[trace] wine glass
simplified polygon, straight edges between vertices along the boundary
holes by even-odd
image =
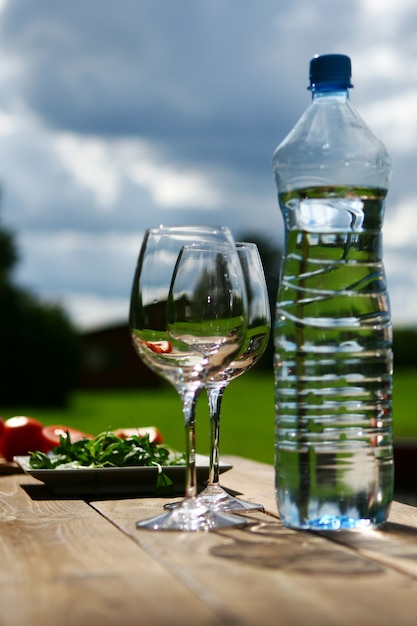
[[[247,325],[247,301],[242,271],[230,232],[225,227],[161,227],[147,230],[142,247],[133,283],[130,312],[130,328],[134,347],[146,365],[172,383],[178,392],[182,401],[186,436],[186,477],[185,498],[176,509],[137,523],[137,527],[158,530],[175,530],[204,531],[220,527],[245,525],[246,519],[212,511],[198,499],[195,460],[195,406],[198,394],[205,381],[233,360],[242,345]]]
[[[238,499],[232,496],[219,485],[219,451],[220,417],[223,394],[227,386],[231,381],[244,373],[259,361],[265,350],[269,338],[271,322],[269,301],[263,267],[257,247],[254,243],[238,242],[236,248],[242,268],[245,282],[248,302],[248,324],[243,345],[237,357],[223,369],[206,381],[205,385],[208,396],[210,416],[210,433],[211,447],[209,480],[207,486],[199,495],[200,500],[204,503],[213,507],[217,510],[226,511],[262,510],[264,505]]]

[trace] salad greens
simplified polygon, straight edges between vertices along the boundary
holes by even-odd
[[[135,435],[124,438],[120,437],[109,431],[104,432],[92,439],[86,438],[72,442],[68,430],[64,435],[60,435],[60,444],[52,450],[52,455],[37,451],[31,453],[29,461],[30,467],[34,469],[47,469],[79,467],[97,468],[143,466],[154,466],[158,468],[156,491],[161,495],[169,493],[172,489],[173,484],[171,479],[163,472],[163,466],[185,465],[185,455],[174,452],[164,445],[150,442],[148,433],[142,437]]]

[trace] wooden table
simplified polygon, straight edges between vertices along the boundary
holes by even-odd
[[[205,533],[156,532],[136,529],[134,521],[160,513],[165,500],[158,498],[130,498],[89,501],[54,497],[41,483],[6,466],[0,471],[0,626],[138,626],[260,626],[417,625],[417,508],[394,502],[388,525],[384,530],[320,534],[284,529],[278,518],[274,496],[273,467],[236,457],[226,457],[235,467],[222,477],[225,486],[244,494],[245,498],[263,502],[267,512],[247,514],[253,523],[247,528]]]

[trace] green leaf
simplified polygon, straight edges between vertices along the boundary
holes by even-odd
[[[50,457],[44,453],[39,451],[31,453],[29,464],[34,469],[52,469],[53,467]]]
[[[158,470],[156,492],[160,495],[167,495],[173,492],[173,482],[163,471],[163,466],[178,465],[185,465],[185,455],[172,452],[167,446],[150,442],[148,433],[143,438],[136,435],[126,438],[119,437],[112,432],[106,431],[91,439],[82,439],[73,443],[68,432],[60,436],[60,443],[52,451],[53,457],[38,451],[33,452],[30,457],[30,466],[35,469],[53,469],[69,463],[75,463],[81,466],[92,467],[127,467],[138,466],[147,467],[156,466]]]
[[[156,485],[156,490],[157,494],[162,496],[169,495],[173,492],[173,482],[163,471],[161,467],[158,468],[158,473]]]

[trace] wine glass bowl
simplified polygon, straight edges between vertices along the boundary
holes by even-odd
[[[195,366],[203,382],[221,371],[240,351],[246,332],[246,301],[242,296],[242,286],[235,254],[230,252],[230,248],[221,246],[209,247],[199,244],[183,247],[178,258],[174,273],[167,310],[167,331],[174,345],[184,346],[185,351],[191,351],[195,359],[202,356],[204,360],[204,367],[196,362]]]
[[[245,287],[240,264],[230,232],[225,227],[161,227],[147,230],[141,250],[133,282],[130,312],[130,329],[134,347],[147,366],[165,378],[175,387],[182,401],[186,434],[186,477],[185,498],[176,509],[151,519],[138,522],[138,527],[159,530],[208,530],[224,526],[245,525],[246,519],[214,512],[197,498],[195,458],[195,405],[198,394],[204,383],[228,364],[240,350],[246,332],[247,316],[247,304]]]
[[[194,243],[208,246],[223,246],[230,249],[234,244],[230,231],[225,227],[196,226],[198,227],[183,226],[185,227],[161,227],[148,229],[142,245],[133,281],[129,317],[131,336],[134,348],[148,367],[171,382],[174,386],[183,379],[198,379],[198,363],[204,358],[203,351],[191,350],[188,345],[168,332],[168,300],[173,276],[182,248]],[[182,270],[181,277],[186,274]]]

